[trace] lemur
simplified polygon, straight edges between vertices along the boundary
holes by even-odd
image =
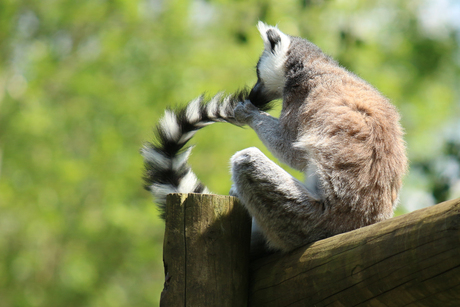
[[[293,168],[305,172],[307,180],[303,184],[264,155],[259,149],[253,147],[236,152],[231,159],[231,174],[233,183],[230,194],[237,197],[252,216],[254,224],[253,245],[257,246],[262,238],[269,249],[287,252],[305,244],[378,222],[392,217],[407,164],[403,131],[399,123],[400,117],[395,107],[371,85],[341,66],[308,40],[284,34],[276,27],[259,22],[258,28],[264,43],[264,50],[257,64],[257,81],[250,92],[242,91],[225,97],[216,96],[207,104],[201,96],[179,110],[167,110],[157,127],[157,144],[146,144],[142,151],[145,161],[147,186],[164,211],[166,194],[173,192],[209,193],[186,163],[192,147],[183,148],[197,130],[211,123],[222,121],[241,126],[246,125],[252,128],[271,153],[281,161]],[[278,119],[265,112],[270,107],[270,102],[282,98],[282,110]]]

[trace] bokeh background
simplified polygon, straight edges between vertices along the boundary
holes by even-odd
[[[367,1],[275,0],[79,0],[0,0],[0,306],[157,306],[163,283],[162,250],[163,225],[150,196],[143,188],[142,177],[143,162],[138,152],[142,144],[152,138],[152,129],[167,106],[184,104],[202,93],[230,92],[256,81],[255,67],[263,45],[256,28],[257,20],[278,25],[285,33],[308,38],[346,67],[373,84],[400,109],[412,168],[405,179],[398,214],[435,204],[443,200],[460,196],[460,105],[459,101],[460,61],[460,2],[453,0]],[[200,178],[216,193],[227,194],[230,184],[228,160],[235,151],[254,145],[267,152],[251,130],[216,124],[199,132],[191,143],[196,144],[190,164]]]

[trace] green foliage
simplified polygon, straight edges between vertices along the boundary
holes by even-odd
[[[441,153],[442,143],[437,137],[442,125],[458,114],[457,92],[459,65],[453,58],[459,52],[454,29],[444,35],[434,36],[424,31],[417,14],[423,2],[379,1],[297,1],[162,0],[72,1],[57,0],[27,1],[0,0],[0,233],[0,306],[156,306],[163,283],[162,252],[162,224],[147,192],[142,189],[142,160],[138,152],[143,142],[151,138],[151,130],[167,105],[183,104],[204,92],[212,95],[220,91],[230,92],[255,81],[254,66],[263,47],[255,26],[259,19],[279,26],[284,32],[309,38],[347,67],[380,89],[400,108],[411,157],[425,161]],[[251,130],[217,124],[200,132],[192,141],[197,145],[190,160],[196,173],[215,193],[226,194],[230,187],[228,160],[234,152],[249,146],[256,146],[266,151]]]

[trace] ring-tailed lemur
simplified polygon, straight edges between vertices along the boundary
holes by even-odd
[[[200,192],[205,191],[186,164],[190,148],[179,154],[179,150],[192,136],[195,131],[210,122],[222,120],[239,125],[249,125],[275,157],[294,168],[305,172],[307,177],[305,184],[297,180],[255,148],[249,148],[236,153],[231,159],[233,185],[230,194],[239,198],[257,224],[257,228],[265,239],[268,247],[285,252],[314,241],[390,218],[397,203],[402,179],[407,167],[402,128],[399,123],[399,114],[393,105],[374,88],[360,78],[341,67],[316,46],[307,40],[286,35],[277,28],[260,22],[258,26],[265,47],[257,65],[258,80],[247,99],[241,99],[232,111],[229,106],[235,106],[235,96],[205,106],[195,100],[177,114],[167,111],[158,127],[160,143],[143,148],[143,153],[147,167],[147,180],[150,189],[160,203],[164,203],[164,198],[167,192]],[[280,98],[284,99],[279,120],[261,110],[268,102]],[[218,111],[221,106],[226,112]]]

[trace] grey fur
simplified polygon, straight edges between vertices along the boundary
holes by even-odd
[[[279,160],[306,174],[306,183],[299,182],[256,148],[249,148],[236,153],[231,159],[233,184],[230,194],[239,198],[255,221],[252,248],[259,253],[265,242],[270,249],[286,252],[304,244],[390,218],[397,203],[403,175],[407,167],[402,128],[399,123],[399,115],[395,107],[372,86],[340,66],[309,41],[286,35],[274,27],[259,23],[258,27],[265,47],[257,66],[257,81],[250,93],[240,92],[226,97],[216,96],[207,104],[200,98],[189,103],[185,108],[167,111],[157,127],[157,142],[146,145],[142,151],[146,167],[146,188],[152,192],[163,211],[167,194],[173,192],[187,192],[206,193],[207,189],[198,180],[186,162],[192,148],[184,147],[198,129],[219,121],[228,122],[239,126],[248,125],[254,130],[265,145]],[[270,101],[280,98],[284,100],[279,119],[263,112],[270,108]]]
[[[259,24],[259,28],[266,47],[258,65],[258,82],[251,92],[250,100],[239,103],[234,110],[236,120],[251,127],[274,156],[295,169],[306,172],[308,186],[298,181],[255,148],[249,148],[236,153],[231,159],[233,184],[231,194],[239,198],[253,217],[271,249],[280,250],[285,252],[314,241],[390,218],[397,203],[402,177],[407,167],[402,128],[399,123],[399,116],[393,105],[374,88],[364,81],[341,67],[312,43],[304,39],[286,36],[275,27]],[[276,98],[283,98],[283,106],[279,120],[251,105],[251,100],[266,101]],[[284,54],[278,50],[285,50]]]

